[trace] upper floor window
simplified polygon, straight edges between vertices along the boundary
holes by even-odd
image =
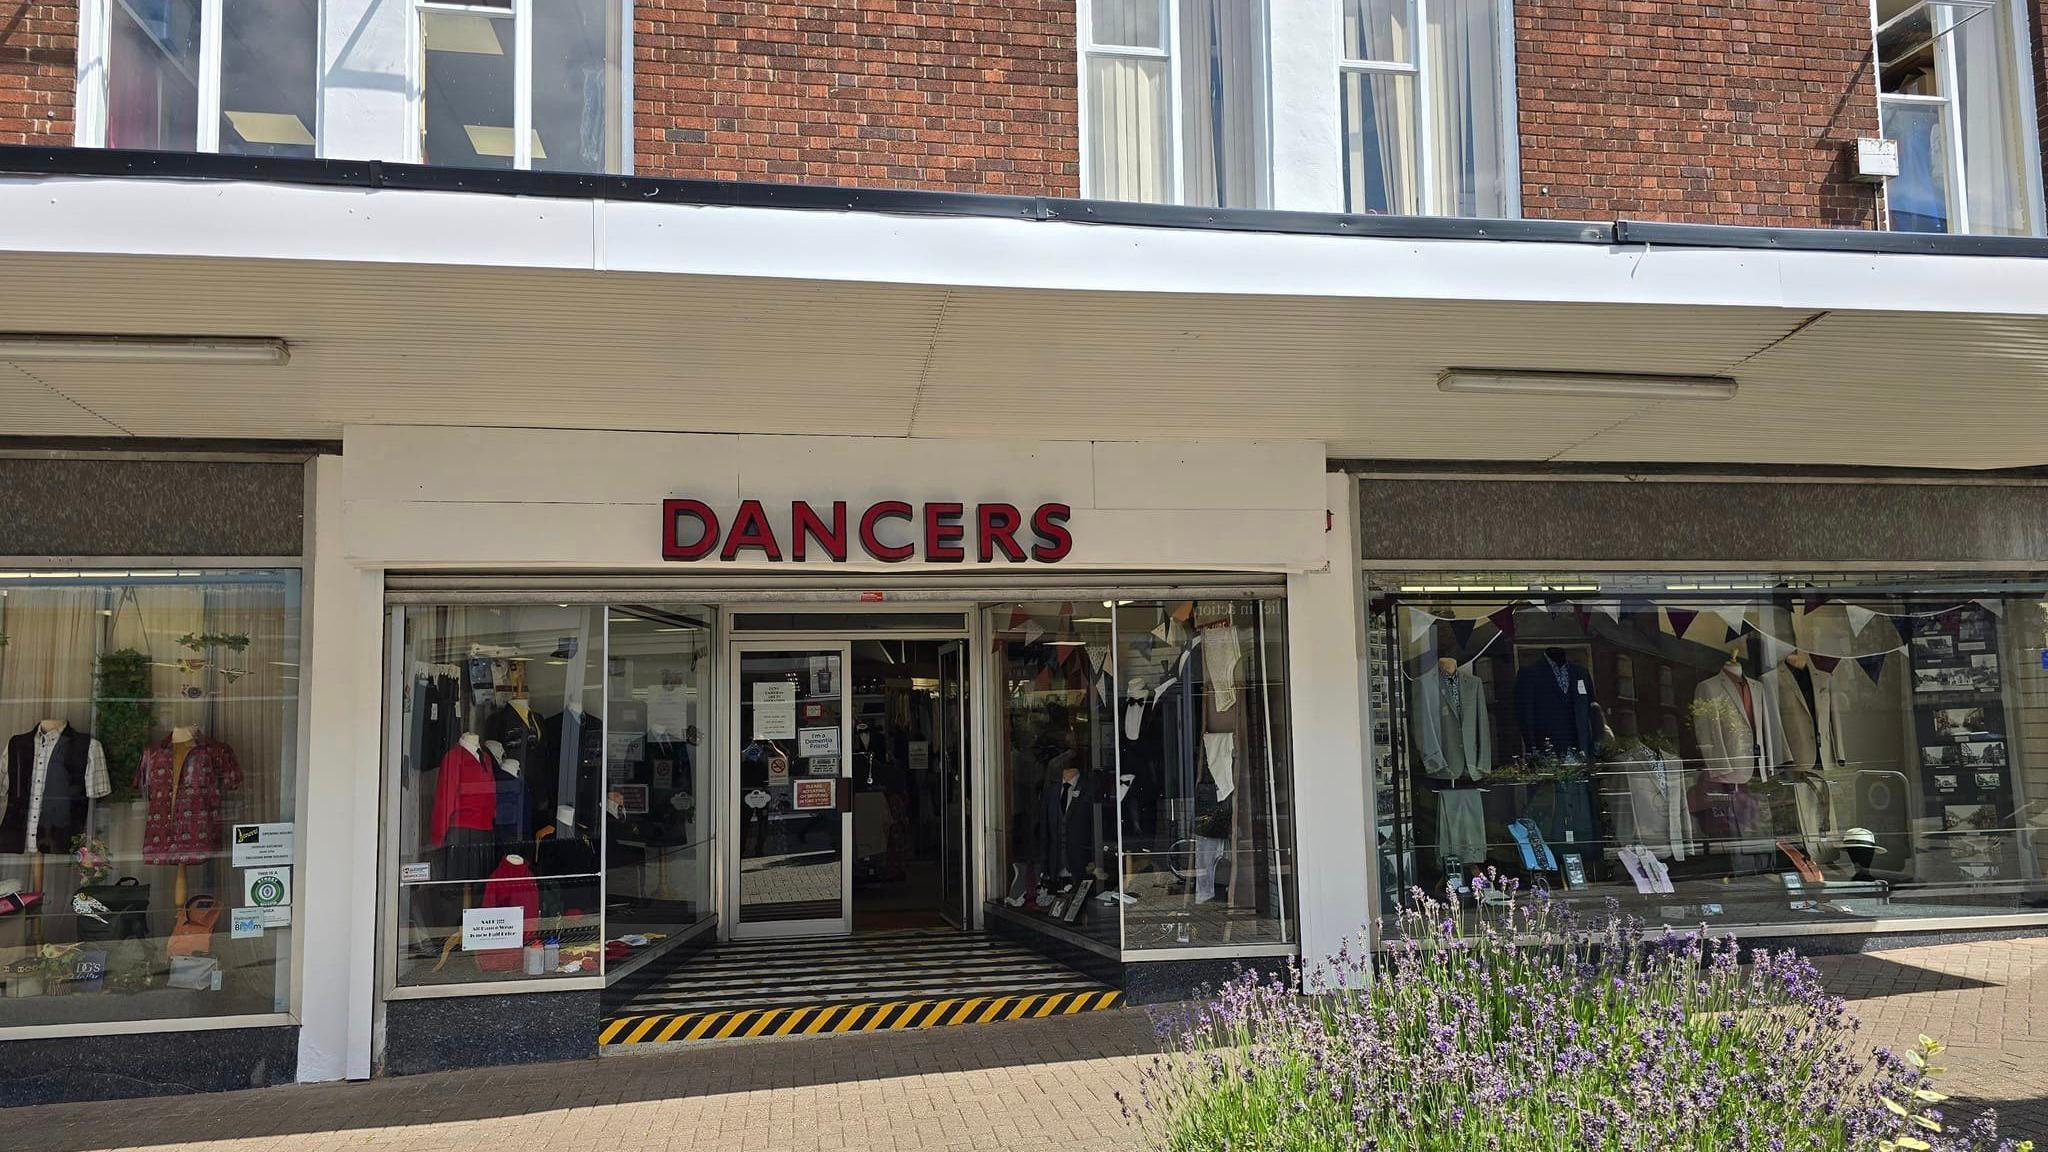
[[[1481,217],[1511,217],[1518,209],[1512,82],[1512,17],[1510,0],[1343,0],[1340,94],[1347,210],[1355,213]]]
[[[1094,198],[1223,207],[1264,207],[1268,204],[1267,45],[1263,0],[1079,0],[1084,60],[1082,75],[1082,154],[1085,195]]]
[[[1900,174],[1887,182],[1889,227],[1897,231],[2027,235],[2039,231],[2038,168],[2029,131],[2033,118],[2030,70],[2023,65],[2024,14],[2009,0],[1878,0],[1875,12],[1882,132],[1899,146]]]
[[[416,114],[420,160],[425,163],[558,171],[621,171],[624,167],[625,78],[621,66],[627,29],[623,0],[502,0],[467,3],[417,1]]]
[[[81,115],[81,142],[111,147],[311,157],[316,151],[318,0],[265,0],[261,3],[228,3],[224,0],[86,0],[82,10],[80,87],[100,86],[82,106],[102,108],[103,122]]]

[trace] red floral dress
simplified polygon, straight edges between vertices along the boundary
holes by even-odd
[[[221,792],[241,787],[243,781],[239,764],[231,746],[197,735],[180,772],[169,737],[145,750],[138,766],[138,785],[148,801],[144,840],[144,860],[151,865],[203,864],[219,853],[221,844]]]

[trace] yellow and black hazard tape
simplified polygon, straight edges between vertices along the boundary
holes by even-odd
[[[773,1036],[809,1035],[925,1028],[1045,1017],[1111,1009],[1121,1003],[1121,991],[1108,990],[1067,993],[951,998],[628,1016],[611,1019],[602,1028],[598,1042],[603,1046]]]

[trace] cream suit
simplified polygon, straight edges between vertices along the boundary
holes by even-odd
[[[1835,798],[1848,785],[1850,772],[1843,757],[1841,703],[1828,672],[1808,666],[1814,698],[1810,709],[1792,667],[1782,663],[1766,674],[1765,682],[1775,696],[1789,767],[1800,770],[1817,770],[1821,777],[1803,779],[1793,785],[1801,837],[1809,857],[1822,861],[1833,855],[1828,837],[1841,828]]]
[[[1736,680],[1721,672],[1701,682],[1695,690],[1694,732],[1701,751],[1701,776],[1710,783],[1743,784],[1755,779],[1768,779],[1772,768],[1785,760],[1777,706],[1760,681],[1746,678],[1752,704],[1746,712]]]

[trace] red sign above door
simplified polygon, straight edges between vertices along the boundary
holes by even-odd
[[[806,501],[792,501],[786,518],[773,518],[759,500],[743,500],[727,524],[705,501],[679,497],[663,501],[663,559],[680,562],[757,560],[803,562],[815,552],[835,562],[847,562],[854,546],[871,559],[892,564],[920,559],[932,563],[1057,563],[1071,553],[1070,506],[1056,503],[1039,504],[1027,517],[1018,506],[1006,503],[927,502],[919,506],[899,500],[880,500],[851,515],[846,501],[833,501],[824,512]]]

